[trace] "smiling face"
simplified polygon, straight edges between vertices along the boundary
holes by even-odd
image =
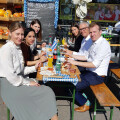
[[[89,28],[87,24],[80,24],[79,28],[81,36],[82,35],[85,39],[89,34]]]
[[[32,27],[30,28],[34,29],[36,34],[40,31],[40,25],[37,23],[34,24],[30,26]]]
[[[72,30],[72,34],[75,36],[78,36],[79,34],[79,29],[76,27],[72,27],[71,30]]]
[[[102,33],[102,30],[100,30],[98,25],[94,25],[96,26],[90,27],[90,36],[93,42],[94,42],[100,38]]]
[[[25,38],[26,44],[29,46],[33,44],[35,40],[35,33],[32,31],[30,31]]]
[[[20,28],[14,31],[9,33],[10,36],[12,41],[17,45],[20,45],[24,37],[24,32],[23,28]]]

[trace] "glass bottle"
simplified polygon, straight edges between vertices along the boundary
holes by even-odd
[[[60,71],[61,69],[61,65],[60,56],[57,56],[56,67],[56,71]]]
[[[49,49],[48,60],[48,67],[53,68],[53,56],[52,49]]]
[[[57,48],[57,56],[60,56],[60,43],[58,39]]]
[[[49,49],[52,45],[52,39],[50,35],[49,38]]]
[[[54,49],[53,56],[53,65],[56,65],[57,55],[57,49]]]

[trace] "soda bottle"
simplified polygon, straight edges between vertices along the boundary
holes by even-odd
[[[48,67],[53,68],[53,56],[52,49],[49,50],[48,59]]]
[[[52,39],[50,35],[49,38],[49,49],[52,45]]]
[[[61,67],[61,65],[60,56],[57,57],[56,66],[56,71],[60,71]]]
[[[60,56],[60,43],[58,39],[57,48],[57,55]]]
[[[53,65],[56,65],[57,55],[57,49],[54,49],[53,56]]]

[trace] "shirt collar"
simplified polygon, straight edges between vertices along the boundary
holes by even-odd
[[[90,39],[90,35],[89,35],[85,38],[85,42],[86,41]]]
[[[17,49],[20,49],[20,45],[17,45],[11,40],[6,41],[9,42]]]
[[[103,37],[101,36],[99,39],[94,42],[93,43],[93,44],[97,44],[97,43],[101,42]]]

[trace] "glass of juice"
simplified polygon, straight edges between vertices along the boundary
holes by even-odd
[[[53,68],[53,55],[49,54],[48,57],[48,67]]]

